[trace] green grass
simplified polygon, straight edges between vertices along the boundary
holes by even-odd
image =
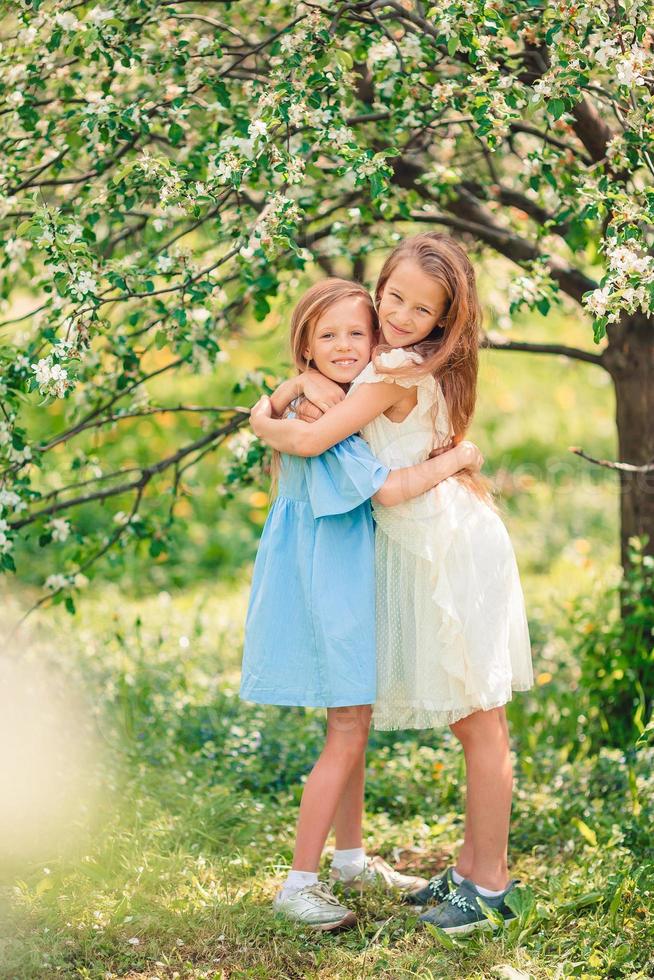
[[[340,936],[320,936],[274,919],[269,903],[290,862],[296,812],[303,781],[321,747],[323,712],[244,705],[236,696],[246,589],[206,587],[171,596],[165,592],[136,602],[112,587],[89,597],[75,621],[59,610],[45,614],[20,643],[19,668],[5,674],[5,694],[21,710],[14,713],[15,745],[34,744],[36,757],[20,759],[3,799],[13,799],[14,826],[2,838],[0,977],[25,979],[58,977],[204,978],[476,978],[513,977],[648,978],[654,975],[654,854],[651,842],[654,788],[654,751],[649,747],[626,753],[607,747],[591,757],[555,712],[576,665],[561,660],[558,675],[510,705],[517,775],[511,842],[512,873],[525,884],[521,921],[499,934],[446,943],[419,927],[414,916],[382,892],[357,901],[360,927]],[[462,756],[448,732],[373,733],[368,759],[366,847],[405,867],[430,875],[448,862],[462,835]],[[565,646],[565,620],[544,594],[535,606],[547,614],[534,620],[536,670],[548,667],[547,652]],[[28,800],[22,821],[14,819],[21,800]],[[20,771],[40,772],[36,787]],[[12,693],[11,676],[24,679]]]

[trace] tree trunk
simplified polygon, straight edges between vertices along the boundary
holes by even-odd
[[[603,360],[614,381],[616,400],[616,418],[618,434],[618,457],[620,461],[637,465],[654,464],[654,322],[645,316],[625,319],[610,332],[610,343],[604,354]],[[628,567],[629,537],[647,535],[649,539],[645,551],[654,556],[654,471],[647,473],[631,473],[620,471],[621,560],[624,568]]]

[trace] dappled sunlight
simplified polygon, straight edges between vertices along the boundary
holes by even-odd
[[[103,745],[96,728],[90,702],[91,692],[81,690],[63,667],[60,654],[57,664],[40,642],[38,649],[32,648],[28,637],[0,640],[0,866],[22,873],[36,862],[46,862],[54,855],[76,851],[90,835],[100,815],[107,817],[107,787],[103,765]],[[57,645],[70,645],[65,655],[75,659],[79,636],[71,635],[58,638]]]

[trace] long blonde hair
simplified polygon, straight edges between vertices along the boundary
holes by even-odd
[[[336,277],[328,277],[311,286],[303,295],[294,308],[291,319],[290,336],[291,356],[296,367],[300,373],[312,366],[312,361],[305,356],[305,351],[310,348],[316,323],[333,305],[348,297],[359,297],[364,299],[369,308],[373,333],[376,338],[377,326],[377,317],[373,301],[368,291],[362,284]],[[276,492],[280,466],[280,454],[273,450],[271,468],[271,496]]]
[[[446,305],[430,335],[412,348],[422,357],[421,363],[384,372],[399,377],[418,377],[430,372],[441,385],[454,435],[450,444],[435,451],[434,456],[459,443],[465,436],[474,415],[477,386],[479,337],[482,317],[474,269],[465,251],[451,236],[440,233],[425,233],[405,239],[388,256],[379,275],[375,291],[375,303],[378,308],[387,281],[400,262],[407,260],[415,261],[424,273],[442,286],[446,294]],[[492,506],[492,484],[481,474],[463,470],[456,477]],[[375,349],[373,357],[390,348],[380,343]]]

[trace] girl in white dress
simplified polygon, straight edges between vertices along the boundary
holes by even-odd
[[[508,882],[507,851],[512,788],[512,767],[504,705],[516,690],[527,690],[533,683],[529,636],[517,564],[508,534],[492,503],[487,483],[479,474],[463,472],[416,499],[390,509],[375,505],[376,539],[378,686],[372,721],[377,729],[420,728],[449,725],[465,750],[467,784],[465,836],[455,867],[430,883],[431,891],[422,898],[450,901],[450,883],[456,886],[444,922],[449,931],[466,931],[489,923],[481,907],[467,908],[478,894],[495,905],[506,919],[513,916],[503,901],[515,882]],[[372,362],[355,380],[347,396],[316,422],[272,419],[269,399],[262,399],[252,411],[252,426],[257,435],[277,450],[303,456],[315,455],[360,430],[377,457],[388,467],[405,467],[463,440],[475,409],[480,313],[474,271],[464,250],[449,236],[429,233],[405,240],[391,254],[382,268],[375,293],[382,341]],[[450,929],[453,913],[464,922]],[[428,921],[444,924],[431,912]]]

